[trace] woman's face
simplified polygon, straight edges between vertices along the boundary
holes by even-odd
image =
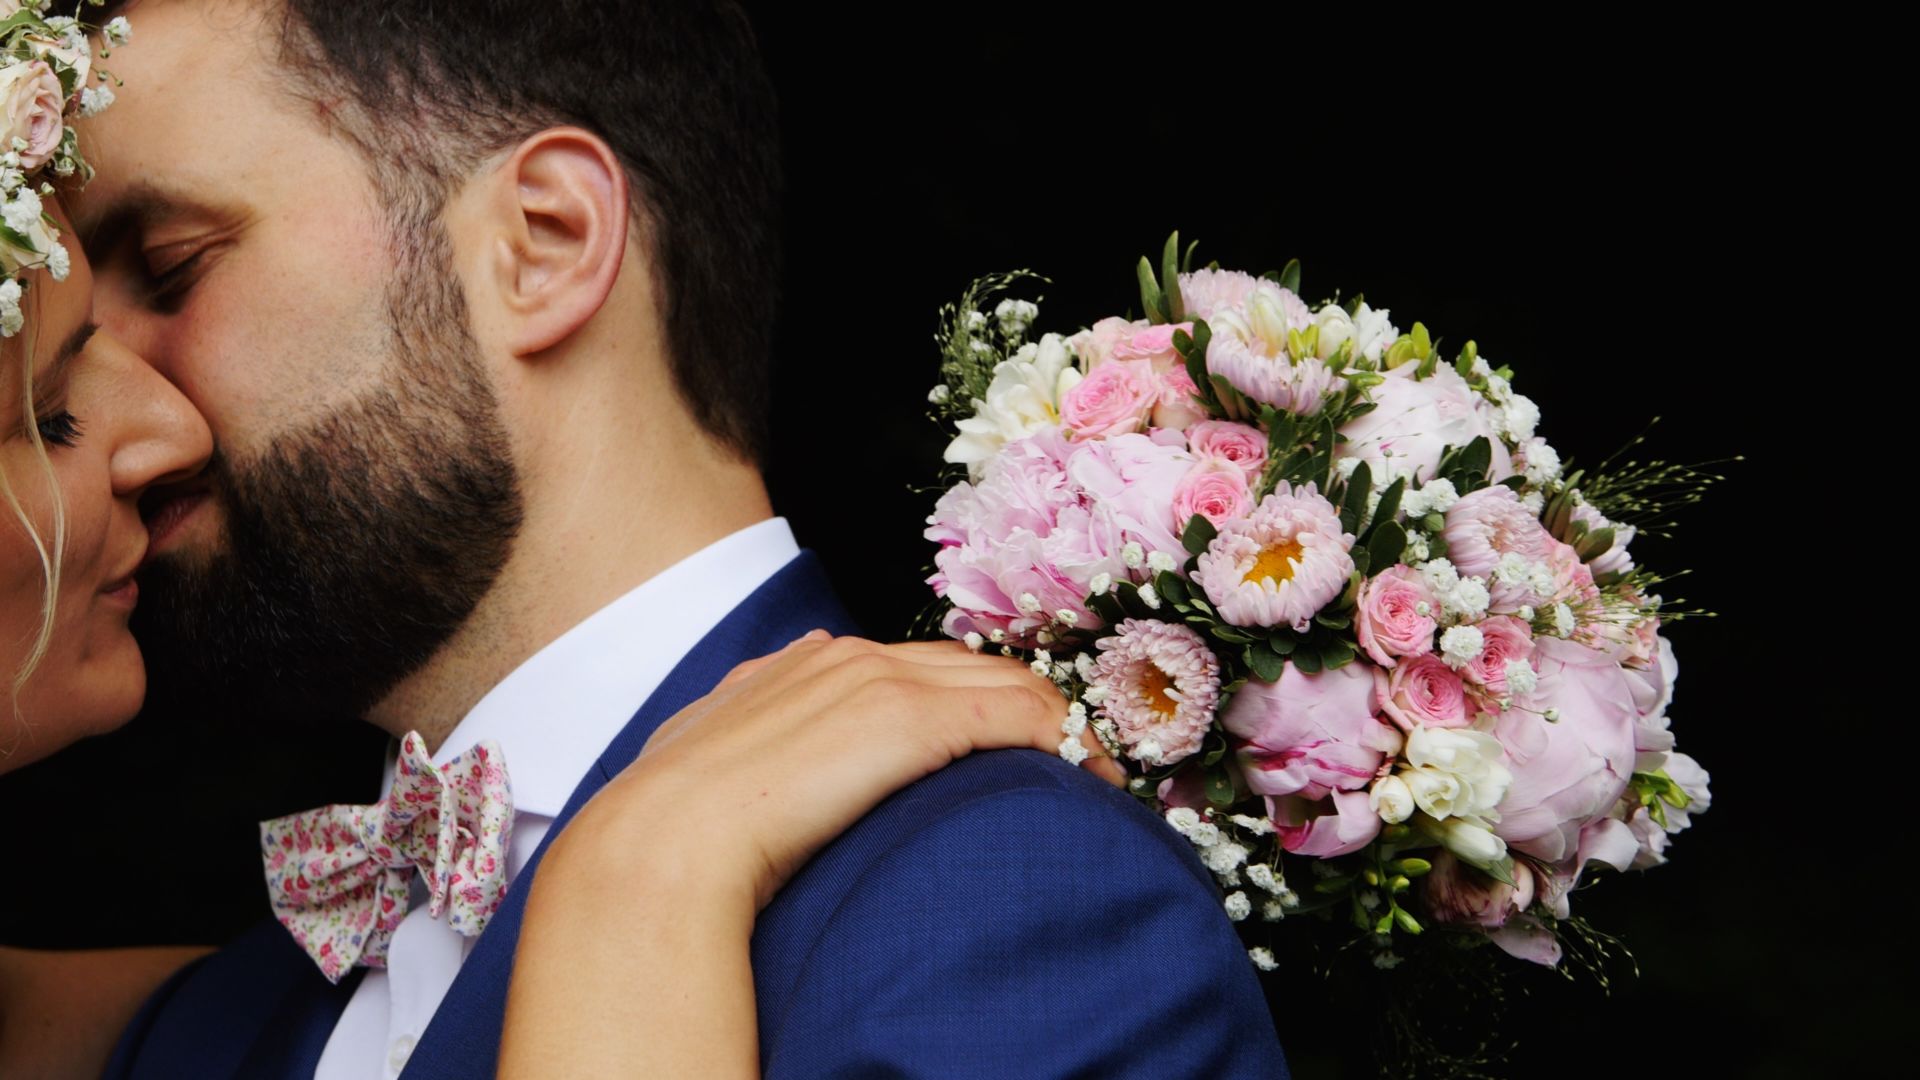
[[[27,271],[27,328],[0,348],[0,466],[19,505],[47,545],[54,543],[56,490],[65,510],[66,532],[50,645],[12,705],[6,693],[35,645],[43,622],[44,572],[31,535],[0,499],[0,773],[38,759],[75,740],[120,726],[137,712],[145,690],[145,666],[127,623],[138,597],[133,577],[147,550],[148,536],[136,500],[149,485],[190,475],[202,468],[212,448],[208,427],[184,397],[135,354],[93,326],[92,274],[79,245],[68,243],[73,268],[66,281],[56,283],[45,269]],[[31,362],[34,373],[31,409],[22,400],[22,364]],[[45,444],[52,482],[28,435],[36,427]],[[62,209],[51,199],[47,207],[71,238]]]

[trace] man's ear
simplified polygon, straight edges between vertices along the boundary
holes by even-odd
[[[521,143],[502,167],[495,210],[499,227],[490,266],[509,321],[507,345],[514,356],[530,356],[558,345],[585,325],[604,305],[625,257],[630,211],[627,173],[604,140],[580,128],[564,127],[544,130]]]

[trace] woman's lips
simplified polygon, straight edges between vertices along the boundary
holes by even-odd
[[[103,595],[109,602],[124,606],[130,609],[137,604],[139,588],[135,578],[129,577],[119,582],[111,585],[103,591]]]

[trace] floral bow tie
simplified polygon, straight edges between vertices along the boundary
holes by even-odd
[[[335,805],[262,822],[261,833],[268,888],[274,914],[335,984],[355,965],[384,968],[390,937],[408,912],[409,886],[416,868],[429,890],[429,917],[447,916],[449,926],[463,936],[477,936],[500,905],[506,882],[506,855],[513,815],[506,768],[497,744],[485,740],[439,767],[433,764],[418,733],[410,733],[402,741],[390,796],[371,805]]]

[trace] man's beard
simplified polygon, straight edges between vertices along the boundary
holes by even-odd
[[[464,297],[444,258],[443,235],[415,249],[388,296],[394,371],[381,386],[313,425],[280,436],[263,456],[242,466],[217,452],[207,471],[212,497],[225,511],[225,541],[212,556],[176,555],[156,559],[140,572],[142,599],[132,623],[150,670],[149,707],[202,711],[210,719],[335,722],[361,717],[437,651],[468,617],[504,566],[521,519],[521,502],[507,437],[467,326]]]

